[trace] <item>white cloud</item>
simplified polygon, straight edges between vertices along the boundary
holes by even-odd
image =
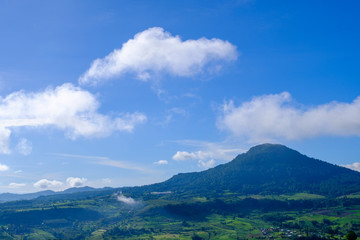
[[[79,82],[82,84],[89,84],[94,85],[107,79],[115,77],[127,73],[133,73],[141,80],[148,80],[154,75],[163,73],[183,77],[187,77],[192,76],[201,72],[211,63],[215,63],[221,60],[228,61],[235,60],[237,57],[236,47],[227,41],[213,38],[214,39],[201,38],[197,40],[190,40],[182,41],[179,36],[173,36],[159,27],[153,27],[137,34],[131,39],[124,43],[121,49],[116,49],[104,58],[95,60],[87,71],[80,77]],[[218,64],[215,68],[219,68]]]
[[[86,178],[70,177],[69,176],[66,180],[67,184],[71,187],[79,187],[84,185],[87,180]]]
[[[168,164],[168,161],[166,160],[161,160],[154,162],[154,164],[159,165],[164,165]]]
[[[205,168],[210,168],[214,166],[215,164],[215,160],[213,159],[211,159],[207,161],[203,160],[199,160],[198,163],[199,166]]]
[[[183,151],[177,151],[175,155],[172,158],[177,161],[181,161],[194,159],[197,158],[198,154],[196,153],[189,152]]]
[[[8,166],[4,164],[0,164],[0,171],[5,171],[9,170],[9,167]]]
[[[193,160],[200,159],[202,160],[210,158],[218,157],[218,153],[209,151],[200,151],[190,152],[182,151],[178,151],[173,157],[174,160],[178,161]]]
[[[103,178],[102,181],[103,184],[111,184],[112,182],[113,181],[109,178]]]
[[[26,139],[24,138],[20,140],[16,148],[19,153],[26,156],[27,155],[31,154],[32,150],[32,143]]]
[[[187,151],[178,151],[174,154],[172,158],[177,161],[197,161],[199,167],[205,168],[209,168],[214,166],[217,161],[223,162],[225,161],[229,161],[235,158],[239,154],[245,151],[243,148],[239,148],[238,144],[231,143],[227,142],[211,142],[191,140],[182,140],[178,141],[174,141],[182,145],[199,148],[202,150],[189,152]]]
[[[120,117],[114,118],[98,113],[99,103],[93,94],[69,83],[54,88],[47,88],[45,91],[33,93],[27,93],[23,91],[15,92],[9,95],[4,98],[0,98],[0,153],[10,153],[9,146],[9,139],[12,128],[27,127],[40,127],[51,126],[65,131],[70,138],[74,139],[80,136],[89,137],[101,137],[106,136],[117,130],[131,132],[137,124],[146,122],[146,116],[141,113],[127,113]],[[20,148],[25,147],[30,151],[29,144],[24,143]]]
[[[355,171],[359,171],[360,173],[360,162],[355,162],[355,163],[344,165],[340,165],[342,166],[350,169]]]
[[[259,142],[268,141],[280,138],[295,140],[329,135],[340,136],[360,136],[360,97],[356,98],[352,103],[332,102],[325,104],[307,108],[299,107],[292,103],[290,93],[284,92],[280,94],[266,95],[258,97],[254,97],[251,101],[242,103],[240,106],[236,107],[232,101],[224,104],[222,115],[218,120],[218,128],[230,130],[234,135],[248,138],[252,142]]]
[[[10,183],[9,186],[11,188],[19,188],[24,187],[27,185],[24,183]]]
[[[134,205],[138,203],[133,199],[134,198],[124,196],[121,192],[117,195],[117,200],[124,203],[130,205]]]
[[[198,151],[194,152],[178,151],[173,157],[173,159],[177,161],[196,160],[198,161],[198,167],[209,168],[213,166],[214,166],[215,162],[214,158],[213,160],[214,153],[210,152]]]
[[[62,182],[55,180],[42,179],[38,181],[32,186],[39,188],[45,189],[52,188],[56,188],[56,189],[60,188],[63,184]]]

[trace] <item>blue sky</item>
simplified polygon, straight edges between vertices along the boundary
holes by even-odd
[[[1,1],[0,7],[0,192],[32,192],[46,189],[61,190],[75,186],[114,187],[140,185],[162,181],[180,172],[199,171],[227,162],[256,144],[268,142],[281,143],[312,157],[360,170],[360,127],[359,30],[358,2],[353,1],[342,3],[335,1],[320,2],[306,1],[239,1]]]

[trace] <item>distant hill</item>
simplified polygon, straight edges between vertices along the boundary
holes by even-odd
[[[55,194],[55,192],[50,190],[44,190],[46,191],[42,191],[34,193],[20,194],[8,193],[4,193],[0,194],[0,203],[3,202],[11,201],[24,200],[29,200],[34,199],[40,196],[46,196],[50,195]]]
[[[346,168],[337,166],[323,161],[308,157],[300,153],[285,146],[277,144],[263,144],[251,148],[248,152],[238,155],[235,159],[228,163],[201,172],[183,173],[176,175],[164,182],[147,186],[143,190],[160,192],[163,191],[198,193],[208,194],[227,191],[245,194],[275,194],[305,192],[330,196],[338,196],[356,192],[360,192],[360,173]]]
[[[37,199],[35,198],[42,197],[56,195],[60,195],[76,193],[88,192],[104,190],[110,188],[103,188],[99,189],[86,186],[84,187],[75,187],[67,189],[63,191],[56,192],[51,190],[47,190],[33,193],[20,194],[8,193],[4,193],[0,194],[0,203],[5,202],[11,201],[28,200]]]

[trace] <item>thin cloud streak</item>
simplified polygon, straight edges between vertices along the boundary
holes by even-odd
[[[131,170],[138,171],[146,173],[156,173],[156,172],[152,170],[145,167],[139,166],[129,162],[125,161],[114,160],[107,157],[101,156],[97,156],[79,155],[75,154],[57,153],[53,153],[55,154],[50,154],[52,155],[61,157],[72,158],[95,160],[90,163],[101,165],[114,167]]]

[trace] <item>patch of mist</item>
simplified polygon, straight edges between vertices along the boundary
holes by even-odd
[[[141,202],[140,201],[136,201],[136,200],[130,197],[126,197],[122,192],[118,192],[120,193],[115,194],[116,200],[120,202],[125,203],[127,205],[133,206],[141,204]]]

